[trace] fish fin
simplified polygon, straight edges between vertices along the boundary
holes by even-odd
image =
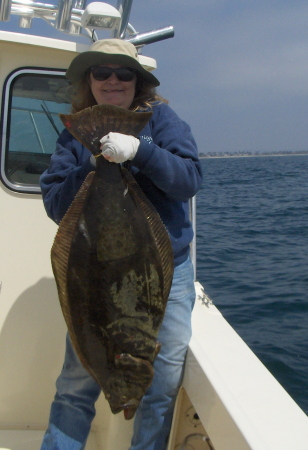
[[[83,183],[66,213],[60,223],[51,251],[51,259],[54,276],[56,281],[61,308],[63,313],[73,345],[81,360],[83,359],[76,340],[72,322],[72,317],[68,300],[67,281],[67,272],[70,250],[75,229],[83,207],[88,191],[90,185],[91,185],[95,172],[90,172]],[[85,360],[81,362],[85,365]]]
[[[151,117],[153,112],[136,112],[115,106],[104,104],[102,105],[96,105],[92,107],[86,108],[74,114],[67,115],[63,114],[59,114],[60,119],[73,136],[95,155],[101,154],[100,148],[101,144],[100,139],[110,132],[116,132],[137,137]]]
[[[133,198],[135,198],[140,205],[150,225],[151,231],[157,245],[161,260],[161,264],[165,282],[163,290],[165,303],[167,302],[172,282],[174,267],[173,263],[174,257],[169,235],[166,228],[157,211],[152,204],[129,171],[128,171],[123,167],[121,168],[123,176],[126,180],[128,188]]]

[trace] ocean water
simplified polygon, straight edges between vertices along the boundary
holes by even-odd
[[[197,196],[197,278],[203,285],[207,293],[228,321],[303,410],[308,414],[308,155],[292,156],[277,156],[203,159],[204,183]]]

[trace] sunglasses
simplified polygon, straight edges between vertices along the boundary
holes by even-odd
[[[112,74],[114,73],[118,79],[118,80],[126,82],[131,81],[134,79],[135,74],[135,70],[128,68],[118,68],[114,69],[109,67],[103,66],[95,66],[90,69],[94,79],[100,81],[104,81],[111,77]]]

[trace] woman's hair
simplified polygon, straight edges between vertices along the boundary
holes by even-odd
[[[136,82],[136,90],[134,99],[129,109],[134,111],[141,110],[145,110],[152,107],[152,104],[156,102],[164,103],[168,103],[168,101],[156,93],[155,87],[149,82],[145,80],[136,72],[137,79]],[[72,94],[71,99],[72,109],[72,113],[76,113],[87,107],[91,107],[97,104],[97,103],[92,93],[90,85],[90,73],[89,70],[81,81],[72,86]]]

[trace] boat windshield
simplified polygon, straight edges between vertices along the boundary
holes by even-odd
[[[39,192],[39,178],[42,172],[48,167],[51,155],[55,149],[55,143],[63,127],[58,115],[60,113],[68,113],[70,108],[69,91],[68,82],[64,75],[64,71],[38,70],[32,69],[21,69],[11,74],[6,81],[4,92],[5,92],[4,107],[2,121],[2,174],[2,178],[8,188],[22,192]]]

